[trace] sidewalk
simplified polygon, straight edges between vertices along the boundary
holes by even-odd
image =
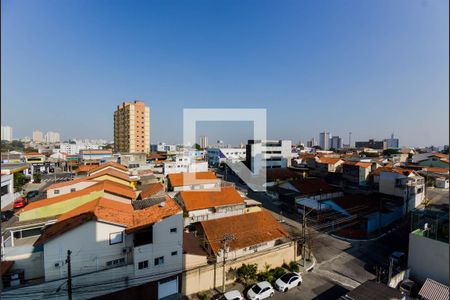
[[[305,264],[303,267],[303,259],[302,259],[298,262],[299,268],[299,273],[302,274],[308,272],[312,270],[316,264],[316,260],[314,256],[312,254],[311,256],[311,260],[309,261],[305,260]]]

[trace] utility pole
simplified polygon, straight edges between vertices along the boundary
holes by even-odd
[[[71,253],[73,253],[69,250],[67,250],[67,260],[66,258],[68,277],[67,281],[68,291],[68,300],[72,300],[72,283],[71,266]]]
[[[227,251],[226,249],[228,248],[228,243],[234,240],[236,240],[235,239],[234,235],[230,234],[225,234],[224,237],[221,242],[222,244],[223,265],[222,276],[222,293],[225,293],[225,266],[226,260],[225,255]]]

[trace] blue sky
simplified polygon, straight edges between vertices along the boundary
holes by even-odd
[[[15,136],[30,136],[33,129],[60,131],[62,137],[112,138],[112,117],[114,109],[123,101],[141,99],[151,107],[152,143],[160,141],[177,142],[182,138],[182,108],[267,108],[269,138],[289,138],[295,142],[317,137],[320,131],[327,130],[346,138],[349,131],[353,132],[353,140],[386,138],[394,130],[402,145],[448,145],[449,77],[448,0],[387,0],[255,1],[193,1],[44,0],[20,1],[3,0],[2,5],[2,89],[1,93],[2,123],[13,126]],[[197,133],[209,135],[210,142],[220,138],[227,143],[239,143],[251,136],[251,124],[202,124]]]

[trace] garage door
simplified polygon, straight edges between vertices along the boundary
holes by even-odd
[[[176,278],[173,280],[162,283],[159,283],[158,286],[158,299],[161,299],[168,296],[178,293],[178,278]]]

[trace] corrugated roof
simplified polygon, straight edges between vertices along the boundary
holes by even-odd
[[[179,193],[179,195],[184,204],[186,210],[189,211],[215,207],[231,205],[244,204],[244,199],[240,195],[235,189],[234,187],[230,186],[228,187],[223,187],[219,190],[215,191],[216,190],[209,191],[205,190],[195,191],[183,191]]]
[[[270,213],[264,210],[259,212],[248,213],[240,215],[205,221],[200,222],[200,226],[202,227],[208,242],[214,254],[217,255],[221,246],[221,242],[225,235],[231,234],[235,239],[228,243],[231,250],[235,250],[283,238],[288,237],[288,233],[277,221]]]

